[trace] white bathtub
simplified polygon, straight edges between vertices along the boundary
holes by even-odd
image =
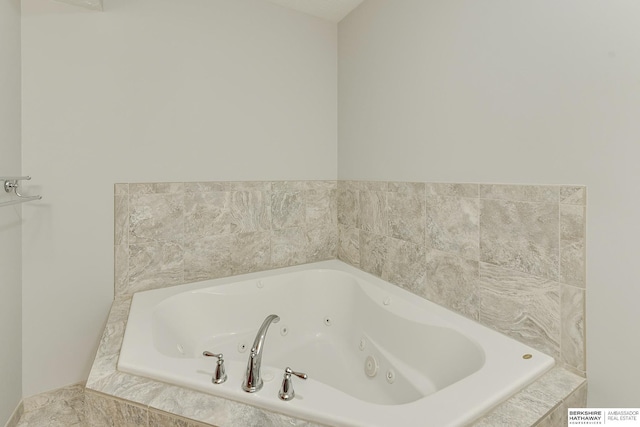
[[[167,382],[319,423],[341,426],[459,426],[470,422],[550,369],[555,364],[551,357],[368,274],[336,260],[138,293],[134,296],[118,364],[118,370]],[[241,388],[251,346],[260,325],[268,314],[278,314],[282,320],[271,325],[266,337],[262,362],[263,389],[256,393],[245,393]],[[278,393],[286,366],[308,374],[308,381],[293,377],[296,398],[287,402],[278,399]],[[211,382],[216,360],[201,356],[204,350],[224,354],[228,380],[219,386]],[[367,358],[371,374],[371,358],[375,359],[377,374],[371,377],[364,372]]]

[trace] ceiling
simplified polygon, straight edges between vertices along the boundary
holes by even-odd
[[[364,0],[266,0],[284,7],[315,16],[337,23],[360,4]],[[102,10],[102,0],[56,0],[58,1],[71,4],[82,7],[95,10]]]
[[[57,0],[57,1],[70,4],[77,6],[83,7],[88,9],[97,10],[102,10],[103,6],[102,0]]]
[[[364,0],[266,0],[274,3],[301,12],[319,17],[337,23],[360,4]]]

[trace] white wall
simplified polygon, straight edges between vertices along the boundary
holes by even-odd
[[[22,396],[22,379],[21,294],[21,227],[21,208],[19,204],[0,208],[0,425],[4,425],[18,405]],[[19,0],[0,0],[0,176],[21,175],[20,129],[20,4]],[[8,195],[0,187],[0,202],[9,200]]]
[[[640,407],[640,372],[636,364],[640,350],[640,275],[638,242],[640,238],[640,167],[640,77],[640,3],[634,0],[513,1],[509,0],[428,2],[421,0],[368,0],[339,24],[339,179],[558,184],[584,184],[588,186],[588,211],[587,359],[590,406]]]
[[[113,184],[117,182],[166,181],[337,179],[337,25],[257,0],[105,0],[105,12],[84,11],[72,6],[39,0],[23,0],[22,41],[23,91],[23,170],[35,177],[31,189],[42,193],[44,200],[24,208],[24,261],[23,355],[25,396],[86,379],[113,295]]]
[[[255,0],[107,0],[102,14],[42,0],[23,0],[22,41],[23,93],[23,171],[35,177],[28,190],[44,194],[44,201],[24,205],[23,266],[23,355],[25,396],[85,379],[113,293],[112,186],[113,182],[216,180],[327,179],[351,179],[586,184],[589,190],[587,340],[591,406],[640,406],[640,373],[632,363],[640,348],[635,328],[640,322],[637,250],[634,244],[640,237],[639,173],[640,139],[640,50],[640,4],[634,0],[488,1],[367,0],[339,25],[339,160],[336,168],[336,25]],[[0,140],[2,173],[19,150],[14,141],[19,91],[0,99]],[[1,0],[0,69],[17,79],[15,42],[4,34],[16,32],[16,0]],[[0,212],[2,240],[0,250],[14,254],[18,215],[11,207]],[[1,315],[19,316],[19,293],[8,300],[17,302]],[[0,337],[16,341],[17,330],[0,331]],[[19,378],[17,361],[6,371]],[[19,272],[6,275],[2,275],[19,284]],[[7,387],[16,403],[16,387]]]

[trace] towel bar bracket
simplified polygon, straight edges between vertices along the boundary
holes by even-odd
[[[4,182],[4,188],[5,192],[9,193],[13,191],[18,188],[18,184],[16,180],[8,180]]]
[[[26,196],[22,194],[18,191],[19,185],[19,181],[25,180],[29,180],[32,178],[29,176],[23,176],[19,177],[15,176],[9,177],[0,177],[0,181],[4,181],[3,185],[5,192],[9,193],[13,192],[18,198],[17,200],[12,200],[5,202],[0,203],[0,206],[6,206],[33,200],[39,200],[43,198],[40,196]]]

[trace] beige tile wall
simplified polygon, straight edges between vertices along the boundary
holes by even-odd
[[[342,260],[495,329],[555,357],[563,365],[584,376],[586,371],[584,318],[585,302],[585,256],[586,188],[578,186],[546,186],[338,181],[338,257]]]
[[[335,258],[339,259],[480,322],[555,357],[563,365],[584,376],[586,370],[584,321],[586,189],[580,186],[548,186],[342,181],[228,182],[115,184],[115,274],[117,295],[208,279]]]
[[[228,182],[115,184],[115,285],[116,295],[130,294],[138,291],[304,263],[336,258],[337,238],[337,183],[333,181],[297,181],[293,182]]]

